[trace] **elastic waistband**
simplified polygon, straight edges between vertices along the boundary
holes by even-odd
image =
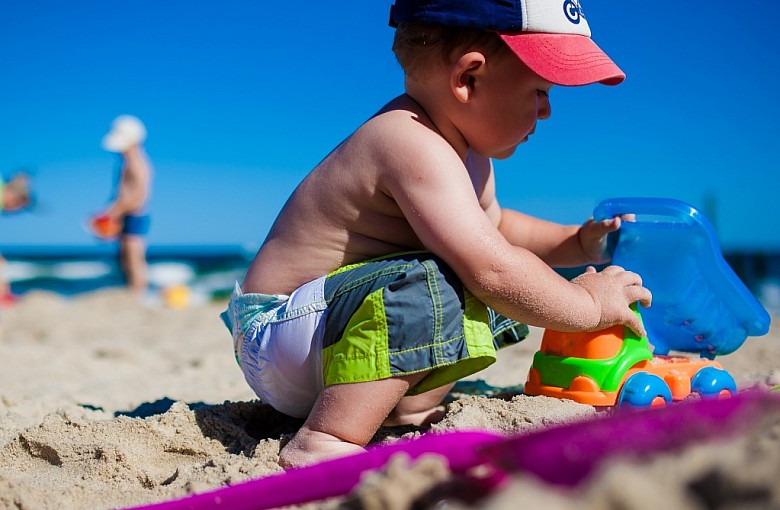
[[[235,282],[234,289],[231,294],[227,310],[220,315],[223,321],[234,336],[240,330],[243,334],[255,319],[261,315],[269,312],[284,305],[288,300],[290,296],[282,295],[269,295],[258,293],[254,293],[244,294],[238,282]]]

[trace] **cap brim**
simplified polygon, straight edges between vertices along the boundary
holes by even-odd
[[[522,61],[526,65],[537,74],[546,80],[557,85],[574,86],[601,83],[608,85],[617,85],[625,79],[625,74],[588,36],[571,34],[530,33],[516,34],[501,34],[502,39]]]

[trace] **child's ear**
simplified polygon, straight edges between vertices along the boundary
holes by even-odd
[[[453,65],[451,69],[450,82],[451,89],[457,100],[464,104],[470,102],[473,98],[477,81],[481,76],[485,65],[486,59],[483,53],[474,51],[462,55]]]

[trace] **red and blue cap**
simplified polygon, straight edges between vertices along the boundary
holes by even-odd
[[[496,32],[523,63],[544,79],[555,84],[569,86],[584,85],[598,82],[608,85],[616,85],[624,80],[626,74],[591,40],[591,31],[579,0],[396,0],[391,10],[391,27],[402,23],[439,25],[462,28],[474,28]]]

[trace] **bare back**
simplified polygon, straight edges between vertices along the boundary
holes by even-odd
[[[388,181],[396,179],[394,175],[416,165],[404,165],[404,159],[414,157],[414,151],[407,155],[405,144],[421,137],[428,138],[428,149],[432,145],[456,159],[455,151],[436,132],[432,123],[418,104],[406,96],[401,96],[390,103],[362,126],[322,161],[300,184],[286,203],[271,229],[267,238],[250,267],[243,285],[244,291],[271,294],[288,294],[303,284],[345,265],[393,253],[413,250],[432,249],[420,239],[393,195]],[[451,171],[460,175],[462,182],[471,182],[471,196],[474,203],[484,202],[485,208],[494,202],[492,171],[489,160],[473,156],[469,171],[461,160],[453,161]]]

